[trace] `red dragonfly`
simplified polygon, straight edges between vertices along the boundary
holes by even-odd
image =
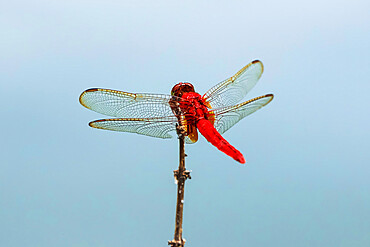
[[[137,94],[107,89],[94,88],[84,91],[79,98],[81,104],[87,108],[102,114],[117,118],[97,120],[90,122],[89,126],[100,129],[135,133],[160,138],[171,138],[170,132],[175,131],[179,123],[185,129],[185,141],[189,144],[197,142],[198,138],[197,130],[213,145],[223,152],[241,163],[245,163],[245,159],[241,153],[224,139],[221,135],[242,119],[266,105],[273,99],[273,94],[268,94],[237,104],[256,84],[263,72],[263,66],[260,61],[255,60],[244,67],[233,76],[219,83],[210,89],[202,96],[196,93],[192,84],[182,82],[175,85],[171,91],[171,95],[159,94]]]

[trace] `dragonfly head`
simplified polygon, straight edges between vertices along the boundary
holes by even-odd
[[[183,94],[189,92],[195,92],[194,87],[191,83],[190,83],[181,82],[177,84],[172,88],[171,93],[172,96],[182,97]]]

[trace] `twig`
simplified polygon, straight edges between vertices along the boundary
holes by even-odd
[[[168,245],[170,245],[173,247],[184,247],[185,243],[185,239],[182,238],[182,230],[183,232],[182,226],[183,216],[184,196],[185,182],[187,178],[191,179],[190,175],[190,171],[187,171],[185,167],[185,144],[184,146],[185,132],[183,126],[179,125],[177,127],[177,131],[179,139],[179,148],[180,154],[179,152],[180,159],[179,166],[178,170],[174,170],[174,175],[177,182],[177,201],[176,210],[175,229],[174,238],[172,241],[168,241]]]

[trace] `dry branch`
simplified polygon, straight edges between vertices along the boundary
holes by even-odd
[[[176,208],[175,229],[174,238],[172,241],[168,241],[168,245],[170,245],[173,247],[184,247],[186,241],[182,238],[182,234],[183,230],[182,228],[183,216],[184,196],[185,186],[185,182],[187,178],[191,179],[190,175],[190,171],[187,171],[185,167],[185,141],[184,143],[185,136],[185,132],[181,125],[177,126],[177,131],[179,139],[179,154],[180,158],[178,170],[174,170],[174,175],[177,182],[177,203]]]

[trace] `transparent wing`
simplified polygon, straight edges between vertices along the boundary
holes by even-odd
[[[124,118],[104,119],[93,121],[89,123],[89,126],[95,128],[115,131],[128,132],[135,133],[148,136],[160,138],[172,138],[172,135],[168,133],[176,130],[176,124],[178,121],[175,116],[166,116],[168,117],[154,118]]]
[[[169,116],[173,114],[169,104],[169,100],[174,98],[174,96],[158,94],[136,94],[113,90],[108,89],[92,88],[94,89],[89,89],[83,92],[80,97],[80,103],[87,108],[102,114],[115,117],[126,118],[148,118]]]
[[[213,113],[215,117],[214,125],[217,131],[221,134],[225,133],[229,129],[238,122],[245,117],[249,115],[271,102],[273,98],[273,94],[266,94],[268,95],[261,96],[247,101],[234,106],[225,107],[213,110],[209,113]]]
[[[190,136],[185,136],[185,143],[188,144],[193,144],[197,142],[192,140],[188,137]]]
[[[263,72],[263,65],[259,60],[255,60],[244,67],[233,76],[221,82],[206,92],[202,97],[209,103],[212,108],[217,108],[234,105],[242,100],[250,90],[254,87],[261,76]]]
[[[179,122],[175,116],[167,116],[169,117],[157,118],[122,118],[106,119],[96,120],[89,123],[89,126],[94,128],[115,131],[136,133],[139,134],[154,137],[166,139],[174,137],[169,133],[175,131],[176,131],[176,124]],[[196,143],[187,136],[185,138],[186,144],[191,144]]]

